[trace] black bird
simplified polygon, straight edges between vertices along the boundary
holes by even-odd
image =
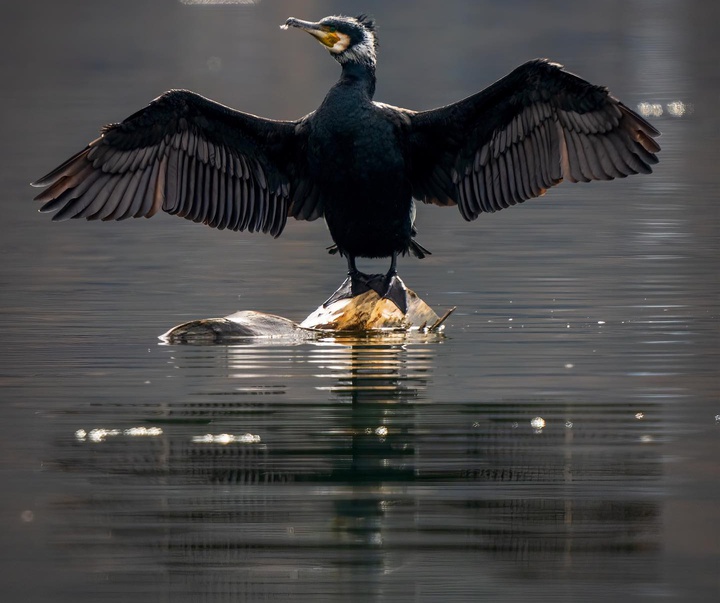
[[[349,278],[331,300],[373,288],[404,308],[404,290],[396,274],[397,255],[409,253],[421,258],[430,253],[415,241],[413,199],[442,206],[457,206],[465,221],[535,198],[562,181],[608,180],[638,173],[650,173],[660,148],[654,139],[660,132],[600,86],[593,85],[544,58],[529,61],[484,90],[454,104],[427,111],[414,111],[374,102],[377,38],[374,20],[365,17],[329,16],[316,23],[289,18],[282,28],[296,27],[314,36],[342,66],[341,76],[317,110],[296,121],[275,121],[240,112],[183,89],[168,91],[122,122],[103,127],[101,136],[33,185],[49,187],[35,198],[44,202],[40,212],[56,211],[53,221],[75,218],[111,220],[152,216],[160,210],[220,229],[260,231],[279,237],[289,216],[301,220],[325,219],[335,245],[330,250],[347,258]],[[356,257],[392,258],[388,275],[364,275],[356,268]]]

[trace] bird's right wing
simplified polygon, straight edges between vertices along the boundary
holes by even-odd
[[[535,60],[522,65],[486,89],[459,102],[433,110],[407,113],[411,121],[410,154],[412,161],[411,183],[414,198],[439,205],[457,205],[465,220],[473,220],[484,212],[493,212],[541,195],[549,188],[565,179],[572,182],[611,179],[639,173],[649,173],[660,148],[653,138],[660,134],[652,125],[609,94],[605,88],[590,83],[545,60]]]
[[[41,211],[56,211],[54,221],[76,218],[111,220],[152,216],[160,210],[221,229],[260,231],[280,236],[289,215],[303,219],[314,219],[322,208],[302,211],[309,191],[294,191],[290,183],[303,184],[303,168],[297,161],[304,134],[304,121],[275,121],[236,111],[189,91],[175,90],[166,93],[122,122],[104,127],[100,137],[33,185],[49,187],[35,198],[44,202]]]

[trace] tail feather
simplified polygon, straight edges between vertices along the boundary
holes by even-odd
[[[427,256],[432,254],[429,250],[425,248],[414,240],[411,240],[409,244],[408,249],[403,252],[403,255],[410,253],[416,257],[422,259]],[[337,245],[333,245],[326,248],[329,254],[334,255],[339,253],[342,255]]]
[[[428,255],[432,255],[432,253],[414,240],[411,240],[408,249],[409,252],[413,254],[416,258],[422,259]]]

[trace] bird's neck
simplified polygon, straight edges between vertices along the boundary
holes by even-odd
[[[375,67],[375,63],[370,63],[349,61],[342,64],[342,73],[338,84],[354,87],[364,92],[371,100],[374,94],[376,84]]]

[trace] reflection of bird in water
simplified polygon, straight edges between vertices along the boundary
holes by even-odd
[[[563,180],[588,182],[650,172],[656,160],[658,130],[607,92],[545,60],[531,60],[483,91],[449,106],[418,112],[374,102],[377,38],[373,20],[364,16],[355,18],[332,16],[315,23],[289,18],[284,27],[298,27],[314,36],[342,66],[341,76],[317,110],[296,121],[275,121],[236,111],[185,90],[169,91],[121,123],[106,126],[97,140],[34,184],[38,186],[52,185],[36,198],[45,202],[41,211],[58,211],[54,219],[120,220],[132,217],[150,217],[160,210],[221,229],[263,231],[279,237],[289,216],[301,220],[325,218],[337,251],[347,259],[350,278],[345,293],[354,295],[371,287],[393,299],[397,255],[411,253],[422,259],[428,252],[415,241],[413,198],[442,206],[457,205],[463,218],[470,220],[538,196]],[[356,257],[391,257],[390,269],[385,277],[371,277],[357,271]]]

